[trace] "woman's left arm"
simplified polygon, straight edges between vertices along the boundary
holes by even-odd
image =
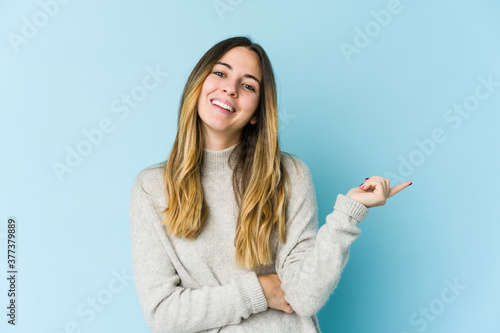
[[[279,242],[276,260],[276,272],[281,281],[281,288],[285,295],[286,300],[297,314],[304,316],[311,316],[316,313],[322,308],[337,285],[348,259],[350,246],[362,232],[357,225],[369,214],[368,208],[359,201],[351,197],[351,191],[346,195],[338,194],[333,211],[326,218],[326,222],[318,231],[317,203],[311,175],[309,170],[304,163],[300,162],[302,171],[293,183],[287,215],[286,244]],[[352,191],[359,193],[357,197],[363,197],[362,193],[367,191],[360,188]],[[364,201],[374,200],[370,197]]]

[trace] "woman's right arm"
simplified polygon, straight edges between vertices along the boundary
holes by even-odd
[[[129,208],[132,258],[132,268],[135,286],[142,313],[151,332],[191,332],[207,330],[240,323],[244,319],[248,318],[251,314],[258,313],[266,310],[268,306],[264,293],[255,272],[251,271],[227,284],[218,286],[202,286],[198,288],[185,288],[180,286],[181,281],[162,242],[168,241],[166,237],[159,238],[159,233],[163,232],[160,217],[150,196],[141,187],[141,183],[147,191],[152,182],[147,179],[148,170],[144,170],[135,180],[132,189]]]

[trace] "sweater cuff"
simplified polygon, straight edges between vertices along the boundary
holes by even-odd
[[[368,208],[358,201],[350,197],[348,197],[342,194],[338,194],[334,207],[334,209],[342,212],[354,218],[359,222],[360,222],[367,216],[369,212]]]
[[[244,303],[247,308],[250,312],[252,314],[258,313],[267,310],[268,306],[265,296],[255,271],[251,271],[246,274],[237,280],[237,285],[240,290],[243,297]]]

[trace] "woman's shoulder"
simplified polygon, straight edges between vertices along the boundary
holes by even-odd
[[[282,163],[292,181],[294,180],[297,181],[308,182],[312,180],[312,176],[309,168],[307,164],[295,155],[287,152],[281,151],[281,157]]]
[[[134,179],[133,188],[142,188],[147,194],[152,195],[163,193],[163,163],[159,163],[146,167],[139,172]]]

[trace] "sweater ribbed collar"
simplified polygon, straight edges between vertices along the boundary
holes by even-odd
[[[228,172],[232,171],[228,163],[229,157],[231,153],[235,148],[238,144],[234,144],[234,145],[225,149],[216,151],[203,148],[203,161],[202,170],[207,173],[214,172]]]

